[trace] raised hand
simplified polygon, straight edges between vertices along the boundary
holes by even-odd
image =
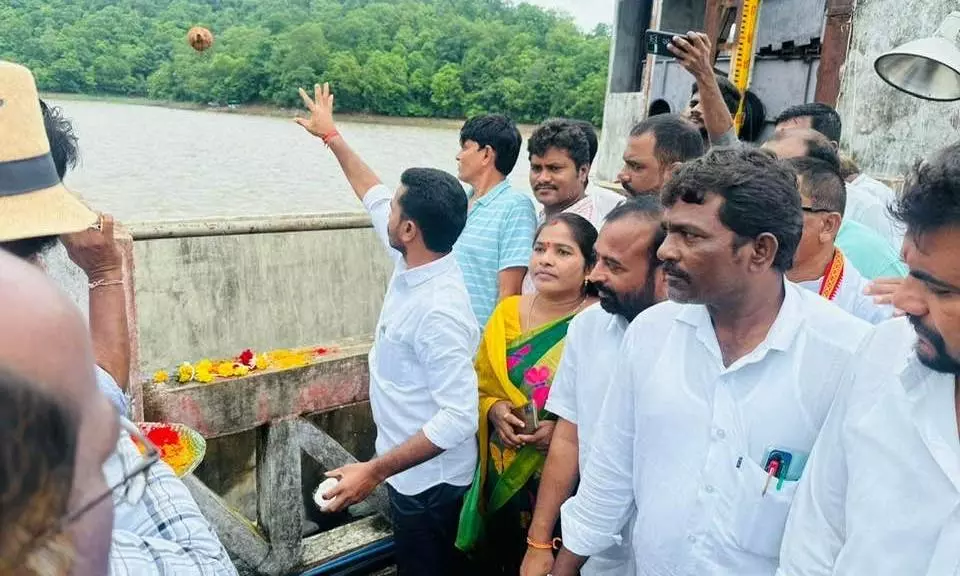
[[[90,282],[107,279],[112,280],[121,278],[122,262],[121,252],[114,238],[114,220],[110,215],[102,214],[97,227],[71,234],[64,235],[60,238],[71,260],[84,271]]]
[[[713,68],[712,47],[708,36],[700,32],[689,32],[684,36],[675,36],[668,46],[668,50],[675,56],[680,64],[697,79],[713,78],[714,73]]]
[[[322,138],[327,137],[336,132],[336,126],[333,118],[334,96],[331,92],[328,83],[315,85],[314,95],[312,99],[304,89],[300,88],[299,93],[306,107],[310,114],[308,118],[296,117],[295,121],[313,135]]]

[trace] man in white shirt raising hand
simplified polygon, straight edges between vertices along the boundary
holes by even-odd
[[[323,141],[336,157],[352,187],[370,215],[375,229],[395,264],[369,356],[370,401],[377,430],[376,457],[372,461],[348,465],[327,474],[340,482],[321,496],[330,503],[324,511],[335,512],[366,499],[379,484],[387,482],[392,515],[399,576],[462,574],[454,543],[463,495],[472,481],[477,461],[476,435],[479,418],[479,396],[473,358],[481,337],[461,271],[451,251],[467,220],[467,198],[455,177],[438,170],[418,168],[405,171],[396,195],[382,184],[372,170],[351,150],[333,122],[333,96],[326,84],[315,88],[315,100],[300,90],[311,117],[296,119],[299,124]]]
[[[954,576],[960,573],[960,365],[960,260],[956,257],[960,241],[960,144],[953,144],[914,172],[893,212],[906,227],[903,256],[911,272],[894,296],[894,303],[908,317],[881,324],[861,348],[815,448],[789,520],[781,554],[780,576]]]
[[[572,576],[586,559],[619,543],[622,529],[636,507],[632,539],[637,574],[771,576],[776,571],[779,547],[788,511],[807,456],[832,403],[842,373],[870,326],[823,299],[785,280],[801,235],[802,211],[794,173],[780,161],[760,150],[721,148],[684,165],[663,190],[665,240],[658,251],[671,299],[641,312],[626,331],[618,356],[619,364],[599,417],[599,429],[577,494],[561,510],[563,545],[552,574]]]

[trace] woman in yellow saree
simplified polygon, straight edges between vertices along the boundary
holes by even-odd
[[[477,574],[517,574],[527,547],[526,534],[532,516],[539,479],[556,420],[543,410],[562,352],[569,323],[577,313],[595,302],[586,278],[593,265],[593,246],[598,233],[586,219],[574,214],[562,213],[548,220],[538,231],[530,264],[530,272],[537,289],[535,294],[507,298],[499,304],[487,324],[476,360],[480,398],[479,447],[480,459],[474,483],[466,497],[457,540],[458,547],[473,554]]]

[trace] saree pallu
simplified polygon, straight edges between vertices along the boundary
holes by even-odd
[[[474,552],[487,535],[515,539],[519,533],[517,569],[526,545],[524,536],[531,520],[539,477],[546,457],[533,446],[525,446],[517,450],[506,448],[488,422],[489,410],[499,401],[509,401],[514,408],[520,408],[531,402],[536,406],[541,421],[553,418],[543,410],[562,352],[568,327],[573,314],[524,333],[520,329],[519,296],[503,300],[488,322],[476,361],[480,394],[479,463],[473,484],[465,499],[457,540],[458,549]],[[498,556],[503,550],[493,550]]]

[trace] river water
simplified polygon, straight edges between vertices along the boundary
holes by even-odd
[[[79,138],[81,165],[66,176],[65,183],[95,209],[111,213],[124,222],[224,217],[286,215],[362,210],[331,152],[290,119],[162,108],[153,106],[72,100],[54,102],[73,123]],[[456,175],[457,129],[343,122],[338,129],[388,186],[395,187],[404,169],[417,166],[440,168]],[[520,189],[530,189],[526,179],[529,166],[524,151],[511,179]]]

